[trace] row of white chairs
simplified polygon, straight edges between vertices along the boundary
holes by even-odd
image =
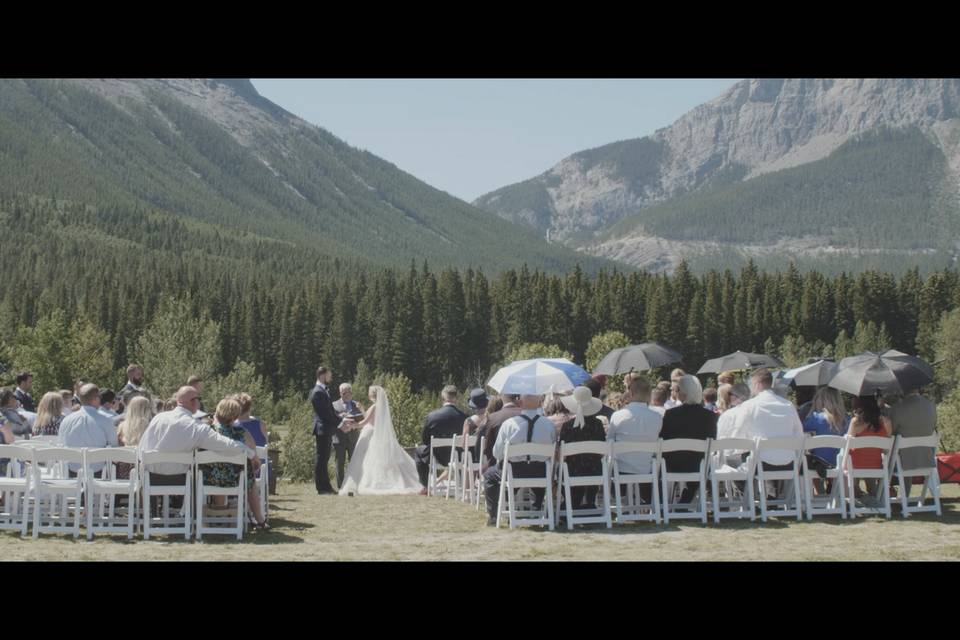
[[[0,478],[0,493],[4,497],[0,511],[0,529],[18,530],[26,537],[31,523],[34,539],[41,533],[70,533],[79,538],[81,521],[85,521],[87,540],[97,533],[127,533],[128,540],[141,531],[145,540],[156,534],[182,534],[188,540],[194,533],[199,541],[204,534],[232,534],[241,539],[247,525],[246,457],[242,451],[231,453],[203,451],[185,453],[139,452],[134,447],[94,448],[60,447],[57,437],[36,437],[11,445],[0,445],[0,459],[8,459],[6,475]],[[242,467],[237,487],[214,487],[205,482],[202,464],[229,463]],[[190,468],[182,485],[154,485],[145,470],[157,464],[181,464]],[[267,515],[269,478],[267,447],[257,447],[262,464],[256,480],[263,514]],[[207,499],[213,496],[228,496],[236,499],[236,511],[231,516],[204,512]],[[131,464],[129,478],[117,478],[116,463]],[[172,514],[170,503],[173,496],[183,497],[183,507]],[[162,504],[159,515],[153,516],[150,506],[155,498]],[[127,499],[122,504],[117,498],[122,496]]]
[[[500,491],[497,525],[507,515],[512,529],[519,524],[554,527],[563,514],[569,530],[576,524],[603,523],[610,527],[613,522],[648,521],[669,523],[671,519],[698,519],[705,524],[711,511],[714,524],[725,518],[756,518],[758,507],[763,523],[770,515],[812,519],[814,515],[837,514],[844,518],[870,513],[892,517],[890,485],[895,475],[899,488],[897,499],[903,518],[918,512],[933,511],[942,516],[939,477],[933,453],[938,445],[938,435],[913,438],[813,436],[767,439],[682,439],[638,441],[560,443],[558,455],[555,445],[530,443],[508,444],[503,458],[513,460],[535,456],[547,463],[543,478],[514,478],[511,465],[505,465]],[[433,456],[433,448],[452,447],[446,490],[447,496],[461,486],[460,499],[474,499],[465,487],[476,487],[479,508],[479,474],[469,450],[477,437],[434,438],[431,443],[430,481],[436,496],[438,464]],[[832,486],[827,494],[813,490],[819,474],[809,466],[807,453],[822,448],[838,450],[837,465],[824,473]],[[571,476],[566,459],[587,453],[601,457],[601,475]],[[701,455],[699,470],[691,472],[668,471],[664,454],[683,452]],[[573,509],[571,488],[596,486],[599,508]],[[904,471],[900,452],[916,448],[930,450],[931,466]],[[856,468],[851,461],[853,452],[862,449],[880,449],[880,469]],[[626,473],[620,468],[626,456],[646,453],[651,462],[649,474]],[[768,470],[759,461],[764,454],[774,451],[787,453],[789,470]],[[855,497],[859,480],[869,480],[877,484],[874,504],[866,504]],[[544,504],[532,510],[528,491],[523,500],[515,493],[526,488],[545,491]],[[695,499],[689,503],[677,503],[676,495],[685,483],[695,486]],[[788,485],[773,499],[768,499],[766,487],[770,481]],[[919,496],[911,500],[909,482],[920,479],[923,483]],[[554,508],[554,487],[565,504],[563,511]],[[649,486],[649,503],[638,499],[643,485]],[[467,445],[463,457],[455,452]],[[933,504],[925,504],[929,493]]]

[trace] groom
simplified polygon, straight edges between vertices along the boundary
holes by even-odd
[[[335,493],[330,481],[328,466],[331,450],[332,438],[341,426],[350,427],[355,424],[353,420],[341,420],[335,411],[328,387],[332,380],[332,371],[326,367],[320,366],[317,371],[317,379],[315,387],[310,391],[309,397],[314,413],[313,434],[316,440],[315,469],[315,486],[319,495]]]

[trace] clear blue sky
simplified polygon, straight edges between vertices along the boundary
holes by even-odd
[[[653,79],[596,80],[582,79],[252,79],[260,94],[300,117],[327,130],[353,146],[370,151],[433,186],[468,201],[497,188],[538,175],[572,153],[619,140],[642,137],[668,125],[694,107],[719,95],[737,80]]]

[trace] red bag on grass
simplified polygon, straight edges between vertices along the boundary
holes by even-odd
[[[944,453],[936,455],[940,482],[943,483],[960,483],[960,452]]]

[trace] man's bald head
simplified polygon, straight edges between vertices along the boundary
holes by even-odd
[[[183,386],[178,390],[174,396],[178,405],[194,411],[192,404],[195,399],[199,397],[199,393],[196,388],[189,386]]]

